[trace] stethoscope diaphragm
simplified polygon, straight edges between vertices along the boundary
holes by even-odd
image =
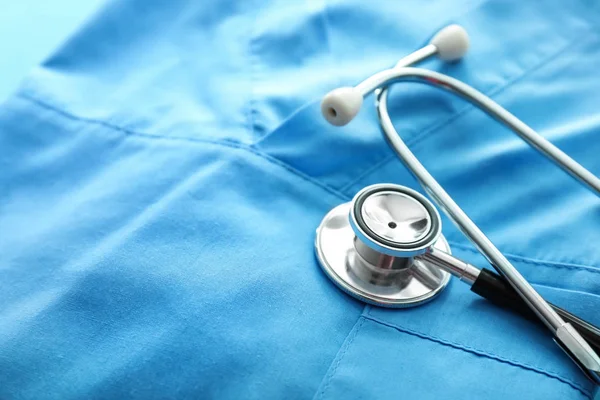
[[[439,215],[432,204],[416,191],[397,185],[371,185],[357,194],[352,201],[337,206],[326,215],[317,231],[315,246],[318,262],[325,273],[341,290],[362,301],[384,307],[399,308],[416,306],[433,299],[448,285],[451,275],[427,261],[413,258],[433,246],[447,253],[451,252],[448,244],[441,234],[441,223]]]

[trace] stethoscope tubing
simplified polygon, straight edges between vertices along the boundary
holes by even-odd
[[[388,91],[386,86],[392,83],[404,81],[415,81],[442,88],[467,100],[510,128],[525,140],[581,181],[596,193],[600,194],[600,181],[588,171],[488,97],[460,81],[435,72],[416,68],[398,67],[377,74],[357,86],[362,91],[369,93],[379,87],[376,97],[376,104],[381,128],[388,142],[404,164],[434,201],[478,249],[521,299],[523,304],[545,325],[553,332],[556,341],[594,382],[600,384],[599,357],[590,346],[570,324],[565,322],[552,306],[544,300],[530,284],[466,214],[420,162],[405,144],[393,125],[387,107]]]
[[[436,72],[418,68],[402,67],[394,67],[396,68],[383,71],[369,78],[369,86],[365,85],[366,80],[357,86],[364,95],[376,90],[379,86],[374,86],[382,83],[388,85],[399,82],[417,82],[443,89],[471,103],[513,131],[525,141],[545,156],[557,166],[564,170],[598,196],[600,196],[600,179],[586,169],[573,159],[511,113],[483,94],[472,87],[458,80]],[[379,105],[383,97],[387,95],[387,88],[383,88],[377,95],[377,101]],[[383,115],[387,114],[387,108],[383,111]],[[378,110],[382,110],[382,106],[378,106]]]
[[[384,87],[378,94],[376,103],[380,124],[387,140],[404,164],[420,182],[424,189],[467,237],[479,250],[501,275],[505,276],[507,280],[515,290],[534,311],[549,329],[555,332],[565,323],[523,277],[509,261],[466,214],[420,162],[405,144],[395,129],[391,121],[387,107],[388,90]],[[446,80],[442,74],[436,74],[428,75],[429,71],[419,70],[415,68],[398,68],[393,70],[388,70],[384,75],[389,79],[381,84],[396,82],[404,79],[423,78],[430,76],[442,85]]]

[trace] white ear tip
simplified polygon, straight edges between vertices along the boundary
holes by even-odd
[[[357,114],[362,106],[363,100],[363,96],[353,87],[344,87],[335,89],[324,96],[321,105],[322,114],[329,123],[336,126],[343,126],[350,122]]]
[[[430,43],[434,45],[438,50],[438,56],[445,61],[454,61],[462,58],[469,48],[469,36],[465,29],[459,25],[454,24],[446,27],[441,30],[431,39]]]

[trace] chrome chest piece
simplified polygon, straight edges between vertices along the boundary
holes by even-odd
[[[322,269],[339,288],[359,300],[376,305],[395,308],[416,306],[432,299],[446,287],[450,279],[450,274],[417,257],[434,247],[450,254],[450,248],[441,233],[441,219],[436,209],[424,196],[413,190],[398,185],[382,184],[367,187],[358,193],[351,202],[337,206],[326,215],[317,231],[315,246],[318,260]]]

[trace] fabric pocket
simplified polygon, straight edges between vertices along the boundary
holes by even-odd
[[[484,350],[474,345],[464,345],[426,333],[394,325],[380,320],[367,310],[350,334],[331,366],[316,395],[315,399],[364,398],[393,399],[399,398],[416,399],[462,398],[501,399],[511,398],[542,399],[592,399],[593,386],[578,375],[576,370],[569,371],[569,360],[561,360],[566,369],[555,370],[554,366],[530,364]],[[521,336],[519,340],[530,338]],[[529,346],[537,345],[536,341]]]

